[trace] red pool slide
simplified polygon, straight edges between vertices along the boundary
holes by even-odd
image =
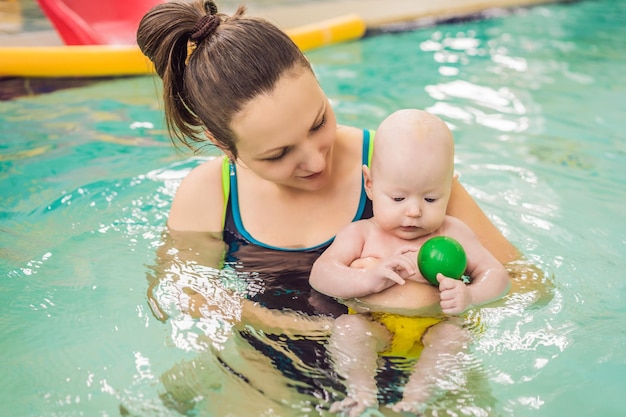
[[[39,5],[66,45],[132,45],[136,43],[136,31],[143,15],[154,5],[165,2],[167,0],[106,0],[102,1],[82,0],[37,0]]]

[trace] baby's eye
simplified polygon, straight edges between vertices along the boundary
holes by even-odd
[[[406,198],[402,197],[392,197],[392,200],[396,202],[400,202],[404,200]]]
[[[437,201],[437,198],[430,197],[426,197],[428,198],[425,198],[425,201],[429,203],[432,203]]]

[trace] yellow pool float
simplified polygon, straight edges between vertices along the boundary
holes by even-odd
[[[70,46],[38,46],[0,47],[0,76],[56,78],[67,77],[104,77],[149,74],[154,71],[152,64],[140,51],[137,46],[86,45]],[[360,38],[365,34],[366,26],[364,20],[356,15],[347,15],[285,31],[303,51],[309,50],[331,44]]]

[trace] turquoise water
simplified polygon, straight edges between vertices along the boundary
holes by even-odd
[[[423,107],[443,117],[453,127],[457,144],[457,168],[466,187],[492,219],[535,265],[541,268],[554,286],[544,303],[513,296],[506,303],[482,310],[484,333],[475,341],[468,364],[481,370],[484,384],[431,405],[435,415],[555,416],[624,416],[626,318],[625,249],[626,153],[623,129],[626,56],[626,3],[615,0],[535,7],[511,16],[386,35],[312,51],[308,55],[343,124],[374,128],[387,113],[401,107]],[[204,395],[189,415],[214,416],[237,415],[325,415],[315,407],[321,400],[268,390],[264,396],[217,367],[198,335],[220,333],[185,320],[157,321],[148,307],[146,292],[171,199],[181,177],[210,154],[210,148],[199,156],[173,150],[165,133],[151,78],[128,78],[0,103],[0,280],[0,416],[113,416],[125,413],[141,416],[180,416],[160,399],[166,391],[160,376],[176,374],[189,388],[186,395]],[[217,343],[236,361],[238,340]],[[192,366],[207,372],[185,372]]]

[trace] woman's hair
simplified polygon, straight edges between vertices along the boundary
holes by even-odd
[[[245,8],[240,6],[231,17],[217,11],[214,1],[196,0],[192,1],[174,0],[154,6],[141,20],[137,34],[137,41],[141,50],[153,63],[157,73],[163,81],[163,97],[167,127],[171,137],[191,148],[194,143],[204,142],[207,134],[237,157],[236,137],[231,127],[232,118],[248,102],[260,94],[272,92],[278,80],[289,71],[311,70],[310,64],[302,52],[286,34],[274,25],[262,19],[244,16]]]

